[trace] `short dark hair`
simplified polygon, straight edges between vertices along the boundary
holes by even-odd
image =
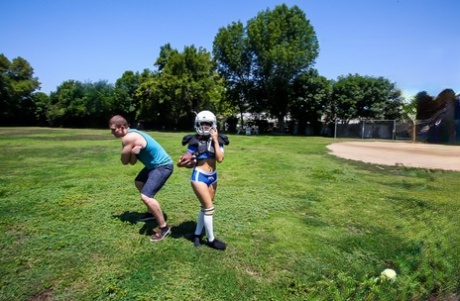
[[[127,121],[123,116],[119,115],[114,115],[109,121],[109,128],[111,125],[115,125],[118,128],[122,126],[127,127],[129,127],[129,125]]]

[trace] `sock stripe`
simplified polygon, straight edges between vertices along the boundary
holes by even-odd
[[[213,215],[214,211],[214,207],[206,209],[203,208],[202,211],[205,215],[210,216],[208,215]]]

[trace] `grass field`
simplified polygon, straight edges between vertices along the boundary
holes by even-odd
[[[149,237],[157,225],[153,222],[138,222],[137,218],[145,209],[132,182],[141,166],[124,166],[119,162],[120,141],[112,137],[109,130],[88,130],[33,128],[0,128],[0,300],[298,300],[459,300],[460,292],[460,173],[372,165],[339,159],[327,154],[326,145],[337,140],[316,137],[262,136],[229,136],[231,142],[225,151],[226,159],[218,166],[219,186],[215,204],[214,226],[216,237],[225,241],[229,247],[223,252],[206,247],[195,248],[186,235],[193,232],[199,207],[189,184],[190,170],[176,168],[168,183],[157,196],[172,228],[172,235],[163,241],[151,244]],[[150,132],[176,160],[185,150],[180,143],[183,133]],[[386,267],[398,272],[395,281],[382,281],[378,277]]]

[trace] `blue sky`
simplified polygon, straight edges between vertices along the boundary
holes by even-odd
[[[226,1],[214,0],[182,1],[138,0],[125,1],[111,0],[0,0],[0,51],[10,60],[20,56],[27,60],[34,69],[34,76],[39,78],[43,92],[48,93],[67,80],[92,81],[106,80],[113,84],[126,71],[141,71],[146,68],[155,69],[153,65],[159,54],[160,47],[168,43],[180,51],[186,46],[202,47],[211,52],[214,38],[220,28],[225,27],[235,21],[246,23],[260,12],[284,3],[290,7],[296,5],[303,10],[316,32],[320,47],[319,55],[314,66],[320,74],[330,79],[337,79],[338,76],[357,73],[361,75],[382,76],[395,83],[407,96],[424,90],[436,97],[444,88],[452,88],[458,95],[460,88],[460,0],[339,0],[267,1],[245,0]]]

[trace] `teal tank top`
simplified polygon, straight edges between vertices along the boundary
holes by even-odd
[[[152,169],[161,166],[173,164],[173,160],[160,144],[153,138],[149,135],[141,131],[133,129],[129,129],[127,133],[135,132],[143,136],[147,143],[145,148],[143,148],[137,156],[138,160],[142,162],[148,169]]]

